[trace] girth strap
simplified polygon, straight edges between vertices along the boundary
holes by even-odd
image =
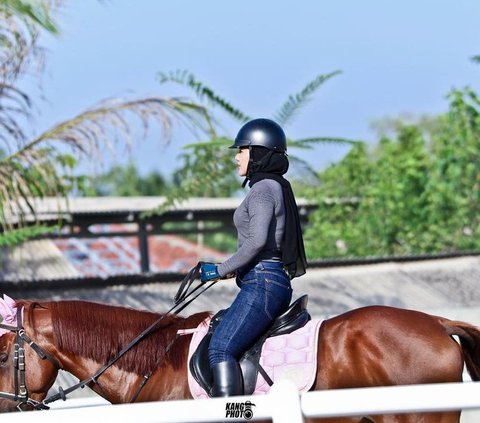
[[[263,367],[260,363],[257,363],[256,366],[259,372],[268,385],[271,386],[274,384],[273,380],[272,380]]]

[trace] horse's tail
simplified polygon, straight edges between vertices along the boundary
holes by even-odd
[[[480,381],[480,328],[468,323],[460,321],[451,321],[446,319],[441,321],[442,325],[446,328],[448,334],[458,336],[459,338],[463,353],[466,366],[469,374],[474,381]]]

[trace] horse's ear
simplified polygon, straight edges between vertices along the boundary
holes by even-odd
[[[15,308],[16,306],[16,301],[7,295],[5,294],[3,294],[3,298],[6,304],[7,303],[10,307],[11,305],[11,308]]]
[[[4,322],[9,323],[7,324],[12,324],[16,322],[16,316],[17,310],[16,303],[13,299],[8,296],[4,294],[3,300],[0,296],[0,316]]]

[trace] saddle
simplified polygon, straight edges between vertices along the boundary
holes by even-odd
[[[293,302],[290,306],[284,313],[277,317],[270,327],[254,344],[251,348],[244,353],[239,362],[243,377],[244,387],[244,395],[251,395],[255,390],[259,372],[270,386],[274,383],[260,364],[260,358],[263,345],[267,338],[288,334],[306,325],[311,318],[307,310],[308,295],[304,295]],[[201,387],[210,394],[213,383],[213,379],[208,358],[208,347],[213,333],[215,329],[221,321],[227,310],[227,309],[220,311],[212,317],[207,333],[192,356],[189,365],[191,374]]]

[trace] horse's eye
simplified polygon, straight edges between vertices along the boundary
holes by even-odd
[[[8,358],[8,354],[4,352],[2,353],[0,353],[0,366],[4,366],[6,363]]]

